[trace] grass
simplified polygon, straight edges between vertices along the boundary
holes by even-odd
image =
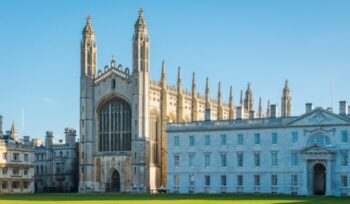
[[[297,196],[275,195],[250,195],[220,194],[214,195],[216,194],[194,194],[190,195],[178,194],[163,194],[159,195],[137,194],[15,194],[8,194],[6,195],[0,195],[0,204],[31,204],[35,203],[44,204],[79,204],[83,203],[92,204],[98,203],[129,204],[158,204],[162,203],[169,204],[244,204],[282,204],[286,203],[309,204],[313,203],[322,204],[350,204],[350,197],[313,197]]]

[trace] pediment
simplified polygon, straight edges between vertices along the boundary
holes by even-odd
[[[350,119],[333,113],[328,111],[321,108],[317,108],[312,111],[304,114],[287,124],[287,126],[309,126],[328,125],[350,125]]]
[[[315,145],[307,147],[302,150],[301,151],[302,154],[335,154],[335,152],[325,147],[323,147],[318,145]]]

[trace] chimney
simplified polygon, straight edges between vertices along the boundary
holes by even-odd
[[[206,108],[205,111],[205,121],[211,121],[211,108]]]
[[[270,106],[270,118],[277,118],[278,116],[278,109],[277,104],[273,104],[271,105]]]
[[[339,104],[339,115],[347,115],[347,102],[345,101],[340,101]]]
[[[255,111],[253,110],[251,111],[249,111],[249,119],[254,119],[255,117]]]
[[[236,109],[236,119],[240,119],[239,120],[244,118],[244,108],[241,106],[237,106]]]
[[[313,104],[311,103],[306,103],[305,105],[306,109],[306,113],[308,113],[312,111],[313,109]]]

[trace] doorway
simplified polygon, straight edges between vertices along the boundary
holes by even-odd
[[[313,179],[314,195],[325,195],[326,189],[326,169],[324,165],[319,163],[315,164],[315,165],[313,169],[314,171]]]

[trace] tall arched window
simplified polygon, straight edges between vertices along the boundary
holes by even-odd
[[[150,124],[149,128],[150,138],[150,150],[151,148],[150,156],[151,164],[158,165],[160,161],[160,157],[161,151],[160,153],[161,143],[160,145],[161,137],[161,132],[160,125],[161,127],[160,118],[158,113],[156,110],[152,110],[150,114],[150,118],[149,122]]]
[[[325,147],[323,146],[330,146],[331,144],[331,140],[325,135],[321,134],[317,134],[312,136],[308,139],[307,146],[317,145]]]
[[[99,136],[99,146],[98,150],[102,152],[128,151],[131,151],[131,108],[129,104],[124,100],[120,98],[113,98],[103,105],[98,112],[99,116],[99,124],[98,128]]]

